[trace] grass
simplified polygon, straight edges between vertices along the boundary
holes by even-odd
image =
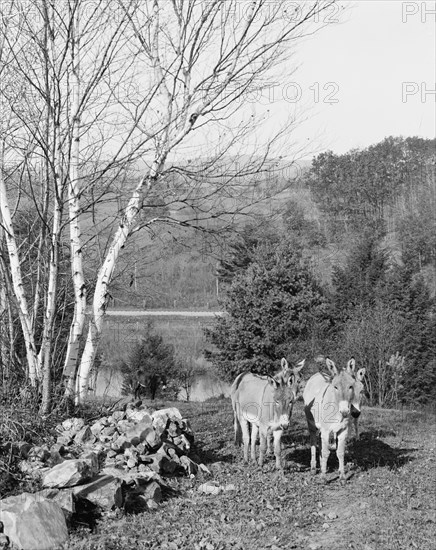
[[[93,532],[85,529],[74,532],[66,550],[116,550],[120,549],[179,550],[276,550],[312,548],[343,550],[433,549],[436,535],[435,470],[435,418],[433,414],[405,411],[364,410],[360,424],[361,438],[349,444],[346,459],[351,477],[344,488],[338,484],[336,457],[330,459],[329,484],[318,484],[319,476],[310,476],[308,438],[301,403],[297,404],[293,414],[293,425],[284,439],[285,474],[274,471],[271,458],[262,471],[254,465],[244,466],[241,457],[241,450],[234,448],[231,407],[228,399],[202,403],[174,403],[190,421],[196,434],[196,452],[211,471],[213,480],[221,485],[234,484],[235,490],[213,496],[199,493],[197,488],[206,478],[168,480],[175,492],[166,498],[157,511],[134,516],[112,513],[104,517]]]

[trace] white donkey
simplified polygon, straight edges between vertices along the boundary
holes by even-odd
[[[235,380],[231,388],[231,397],[234,414],[235,442],[239,446],[243,440],[244,446],[244,462],[248,463],[250,441],[252,462],[256,460],[255,452],[256,440],[259,432],[260,440],[259,465],[263,465],[267,444],[267,437],[269,430],[274,436],[274,450],[277,468],[281,470],[281,439],[283,430],[289,426],[293,404],[297,397],[301,379],[300,371],[304,365],[304,360],[294,369],[289,368],[287,361],[283,358],[281,362],[282,370],[273,376],[262,376],[251,373],[240,374]],[[250,433],[249,424],[251,424],[251,437]]]
[[[307,382],[303,393],[304,407],[310,435],[311,455],[311,472],[316,474],[316,452],[317,434],[321,433],[321,453],[320,460],[322,481],[326,481],[327,461],[331,450],[336,450],[339,463],[340,482],[345,482],[344,458],[345,448],[352,408],[361,405],[356,400],[356,385],[362,375],[358,372],[355,377],[351,374],[355,368],[355,362],[354,357],[348,362],[346,369],[338,369],[332,360],[327,357],[326,362],[328,373],[316,373]]]

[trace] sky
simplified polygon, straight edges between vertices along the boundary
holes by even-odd
[[[296,128],[294,138],[301,143],[306,141],[311,149],[307,158],[329,148],[339,155],[353,148],[363,148],[380,141],[389,136],[418,136],[426,138],[435,138],[436,102],[435,82],[436,52],[435,23],[436,1],[418,2],[395,0],[359,0],[339,3],[346,8],[340,16],[333,12],[326,14],[318,32],[299,46],[295,60],[300,66],[292,76],[293,82],[282,85],[281,95],[287,95],[293,99],[297,97],[308,119]],[[282,99],[273,101],[272,109],[289,109],[295,106]]]

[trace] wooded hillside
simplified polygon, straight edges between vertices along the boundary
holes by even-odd
[[[305,253],[311,257],[314,270],[326,282],[330,284],[333,266],[341,265],[356,238],[367,230],[383,233],[384,246],[395,257],[400,257],[423,273],[433,294],[436,254],[435,141],[416,138],[387,138],[382,142],[361,150],[354,150],[342,156],[329,152],[317,156],[309,166],[302,164],[301,169],[290,177],[285,170],[277,170],[271,174],[271,183],[288,178],[287,190],[274,199],[262,201],[247,213],[235,217],[235,224],[232,230],[221,236],[175,228],[163,238],[153,239],[146,235],[138,236],[124,254],[112,295],[114,307],[193,309],[216,309],[221,290],[220,281],[217,275],[217,263],[225,261],[230,245],[246,224],[261,224],[273,220],[279,231],[283,224],[283,216],[294,219],[292,227],[302,229],[310,223],[319,233],[317,242],[305,242]],[[214,223],[211,219],[205,229],[211,228]],[[285,181],[279,181],[278,186],[285,187]],[[265,177],[264,186],[270,181]],[[178,215],[187,215],[183,210]]]

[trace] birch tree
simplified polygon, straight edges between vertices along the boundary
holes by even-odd
[[[282,125],[273,129],[268,125],[268,110],[259,99],[265,90],[283,85],[294,69],[291,59],[296,41],[322,27],[336,6],[334,0],[284,4],[267,0],[103,0],[99,1],[71,0],[56,4],[53,0],[12,0],[20,19],[11,30],[7,13],[2,6],[2,36],[10,53],[4,68],[19,75],[18,82],[30,99],[23,104],[4,94],[12,120],[20,122],[5,133],[5,149],[23,166],[43,166],[43,185],[31,179],[27,183],[29,200],[37,197],[43,229],[40,253],[50,267],[31,308],[20,303],[20,264],[18,254],[12,280],[26,341],[29,378],[34,385],[44,372],[44,411],[49,408],[51,361],[59,268],[58,262],[59,248],[69,225],[71,277],[74,288],[74,315],[64,362],[65,384],[69,393],[74,392],[78,405],[86,396],[89,376],[96,355],[115,271],[123,248],[137,231],[156,234],[176,225],[204,228],[205,219],[221,219],[223,224],[231,224],[236,213],[249,208],[252,203],[282,190],[268,185],[274,159],[283,154],[293,161],[289,150],[290,132],[296,120],[284,113]],[[102,256],[91,292],[86,284],[93,279],[91,245],[100,238],[102,226],[111,241]],[[119,193],[122,210],[102,213],[98,206],[108,193]],[[39,337],[27,322],[39,307],[44,316],[43,329]],[[87,300],[91,305],[90,321],[83,354],[79,357]],[[97,212],[95,226],[82,231],[87,211]],[[7,218],[8,185],[0,198]],[[5,232],[13,242],[13,218]],[[8,242],[9,262],[12,267],[15,252]],[[252,195],[254,182],[262,192]]]
[[[113,6],[110,2],[89,3],[73,0],[56,4],[50,0],[13,1],[2,12],[1,43],[3,47],[0,69],[13,85],[2,88],[2,101],[8,122],[2,144],[2,175],[7,164],[23,169],[27,175],[26,182],[9,182],[9,190],[2,177],[0,192],[0,204],[8,251],[8,260],[23,334],[27,350],[27,376],[32,386],[42,382],[43,403],[42,410],[47,411],[50,405],[52,372],[52,357],[59,271],[59,251],[66,226],[70,225],[72,280],[75,291],[75,310],[65,362],[67,366],[77,355],[78,342],[84,321],[86,298],[83,267],[81,259],[82,249],[80,225],[81,212],[79,201],[85,187],[80,188],[79,164],[88,162],[94,150],[90,140],[79,156],[80,132],[88,134],[89,130],[80,127],[81,117],[86,110],[88,115],[87,126],[98,132],[101,119],[95,113],[103,109],[110,109],[110,95],[102,103],[99,86],[107,86],[106,73],[110,67],[115,75],[121,64],[116,65],[117,50],[123,38],[123,21],[107,26]],[[20,257],[11,214],[9,197],[14,184],[35,207],[41,222],[33,305],[29,303],[22,278]],[[82,94],[79,85],[80,6],[88,7],[82,22],[84,43],[82,55],[89,57],[84,64],[88,80]],[[41,267],[46,262],[50,267],[43,277]],[[38,331],[38,317],[42,317],[42,329]],[[101,25],[108,31],[101,37]],[[85,176],[96,176],[95,170]],[[99,169],[108,170],[108,163]],[[65,208],[69,214],[65,220]],[[8,153],[10,161],[4,160]]]
[[[199,208],[216,200],[217,211],[224,191],[237,200],[242,175],[252,174],[267,168],[266,161],[275,151],[273,145],[290,130],[287,123],[260,145],[255,156],[242,168],[227,164],[224,178],[220,165],[225,156],[241,156],[244,142],[250,138],[260,139],[255,130],[258,122],[246,116],[242,99],[249,93],[259,92],[268,84],[278,67],[289,61],[292,42],[303,35],[312,22],[322,11],[330,9],[334,2],[305,2],[297,18],[287,17],[280,4],[262,0],[246,2],[213,0],[209,2],[173,0],[169,2],[151,0],[142,4],[132,13],[123,1],[119,4],[122,12],[126,14],[138,45],[138,65],[143,68],[140,100],[132,113],[143,142],[148,168],[138,182],[126,207],[98,275],[92,306],[92,319],[78,373],[76,390],[78,403],[86,396],[87,382],[101,335],[104,316],[108,305],[109,287],[120,252],[130,235],[138,229],[142,207],[147,196],[160,186],[168,173],[177,172],[190,178],[187,194],[175,189],[177,200]],[[194,147],[198,147],[201,157],[188,166],[178,158]],[[147,219],[144,225],[175,220]],[[222,176],[216,184],[207,177],[213,174]]]

